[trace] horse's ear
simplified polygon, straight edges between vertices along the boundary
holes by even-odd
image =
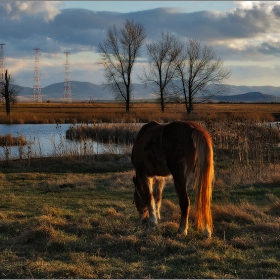
[[[133,181],[136,186],[136,176],[134,174],[133,179]]]

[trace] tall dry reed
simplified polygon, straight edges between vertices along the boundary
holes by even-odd
[[[103,123],[99,124],[95,124],[87,125],[84,124],[76,126],[71,126],[66,132],[66,138],[70,140],[79,140],[92,139],[99,142],[107,143],[124,144],[128,144],[133,143],[142,125],[138,123],[132,124],[122,123],[118,124],[112,123],[106,124],[108,123]]]
[[[218,168],[222,173],[222,170],[230,170],[232,174],[230,177],[230,185],[249,182],[253,180],[258,181],[266,180],[270,177],[275,175],[279,172],[280,158],[280,137],[278,125],[267,122],[260,122],[252,120],[248,120],[238,117],[231,117],[222,122],[214,122],[208,119],[206,119],[202,122],[212,136],[214,144],[215,157]]]

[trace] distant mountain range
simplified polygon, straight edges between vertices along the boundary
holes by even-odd
[[[246,86],[234,86],[228,85],[229,90],[228,94],[220,95],[216,95],[211,98],[211,101],[216,102],[280,102],[280,87],[264,86],[256,86],[252,87]],[[102,85],[99,85],[87,82],[71,81],[71,92],[73,101],[87,101],[114,100],[114,95]],[[51,101],[58,101],[63,99],[64,83],[56,83],[42,88],[41,93],[44,101],[50,100]],[[133,84],[133,99],[154,99],[153,90],[152,86],[145,86],[142,84]],[[33,88],[19,86],[20,91],[18,95],[20,101],[29,101],[33,100]]]
[[[92,84],[94,83],[73,81],[71,83],[71,93],[73,101],[76,100],[88,101],[109,100],[114,100],[114,95],[106,88],[102,85]],[[43,101],[50,100],[58,100],[63,99],[64,85],[63,81],[60,83],[55,83],[51,85],[45,87],[41,89]],[[154,98],[150,87],[146,87],[142,84],[133,84],[133,98],[138,99],[149,99]],[[20,101],[29,101],[33,100],[33,88],[19,86],[19,92],[18,96]]]
[[[280,102],[280,97],[274,96],[276,95],[264,94],[260,92],[248,92],[248,93],[233,95],[218,95],[213,97],[212,100],[212,101],[221,102],[232,102],[236,103],[243,102],[260,102],[258,103],[267,102],[265,103],[272,102]]]

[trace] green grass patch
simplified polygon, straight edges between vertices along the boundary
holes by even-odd
[[[45,172],[37,167],[37,171],[32,170],[32,165],[21,172],[14,171],[15,167],[5,167],[0,174],[0,278],[280,278],[279,260],[280,232],[279,207],[280,197],[278,183],[242,185],[227,188],[215,187],[213,197],[214,234],[212,240],[204,240],[202,234],[194,228],[193,207],[191,211],[188,237],[177,233],[180,218],[178,201],[171,179],[167,184],[163,194],[162,219],[158,227],[150,227],[141,223],[133,202],[133,186],[132,181],[133,171],[109,172],[105,170],[101,173],[96,171],[72,172]],[[192,205],[194,192],[190,190]]]

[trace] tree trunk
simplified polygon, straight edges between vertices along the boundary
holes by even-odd
[[[189,109],[188,104],[188,103],[186,99],[185,100],[185,107],[187,112],[189,113],[188,109],[189,111],[188,107]]]
[[[126,112],[129,113],[130,109],[130,103],[128,98],[126,101]]]
[[[190,89],[189,94],[189,105],[187,109],[188,114],[190,114],[192,112],[193,108],[193,102],[192,93],[190,93],[191,91]]]
[[[187,112],[189,113],[188,110],[188,103],[186,90],[184,86],[184,82],[183,85],[183,90],[185,103],[185,107]]]
[[[130,87],[128,84],[126,87],[126,97],[125,101],[126,105],[126,113],[129,113],[130,109]]]
[[[5,76],[5,82],[4,89],[5,93],[5,97],[6,113],[8,117],[10,114],[10,103],[9,88],[9,80],[7,71],[6,69]]]
[[[8,117],[10,114],[10,101],[9,97],[6,97],[5,95],[5,100],[6,114]]]
[[[164,113],[165,108],[164,101],[163,93],[161,93],[161,111]]]

